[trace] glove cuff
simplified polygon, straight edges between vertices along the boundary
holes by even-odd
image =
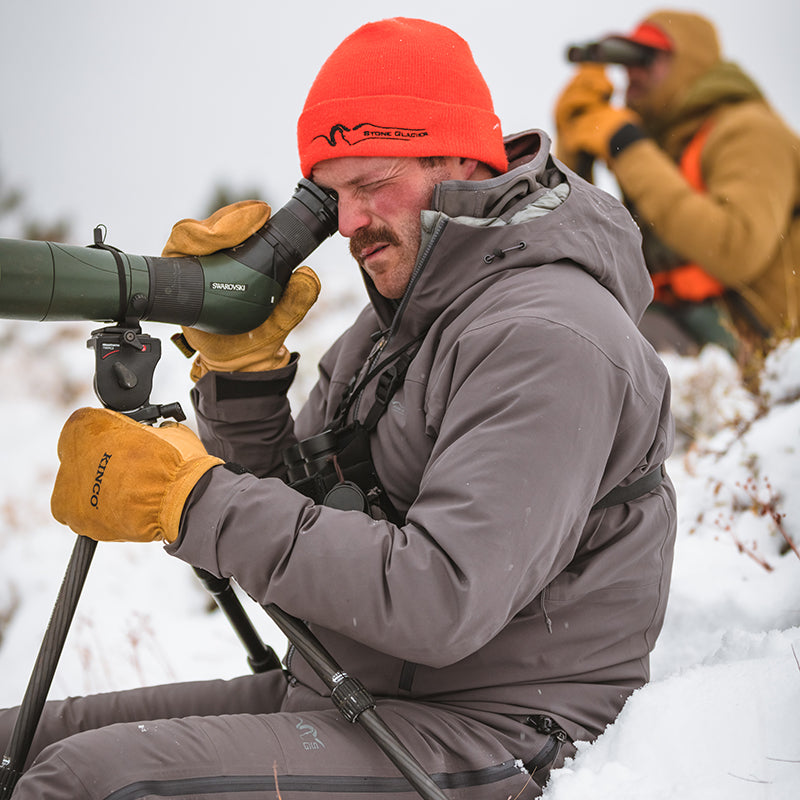
[[[633,123],[626,123],[614,133],[609,141],[609,154],[611,158],[617,157],[622,151],[635,142],[648,137],[642,129],[642,128]]]
[[[288,365],[291,355],[287,348],[282,345],[274,352],[268,350],[260,352],[251,353],[227,360],[212,360],[199,353],[193,363],[190,372],[190,377],[192,381],[196,382],[209,372],[231,373],[236,372],[264,372],[279,369]]]
[[[179,533],[182,514],[187,498],[201,477],[213,467],[224,464],[223,460],[213,456],[207,455],[195,458],[185,462],[181,465],[175,477],[170,483],[164,494],[158,516],[161,537],[168,542],[174,542],[177,538]]]

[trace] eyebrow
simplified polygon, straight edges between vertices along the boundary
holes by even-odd
[[[367,185],[388,179],[391,176],[384,174],[378,176],[367,173],[363,173],[344,182],[340,188],[356,188],[363,185]],[[312,169],[312,180],[324,189],[333,190],[333,187],[321,183],[314,178],[314,172]]]
[[[350,179],[342,184],[342,188],[357,188],[361,186],[368,185],[383,179],[365,175],[361,175]],[[332,187],[324,187],[328,189]]]

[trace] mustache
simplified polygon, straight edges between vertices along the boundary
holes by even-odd
[[[390,245],[400,245],[400,241],[396,234],[388,227],[384,226],[376,228],[370,228],[358,231],[351,238],[349,244],[349,249],[352,256],[359,264],[363,266],[360,254],[366,248],[378,243],[384,243]]]

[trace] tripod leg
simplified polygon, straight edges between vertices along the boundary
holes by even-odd
[[[397,738],[375,710],[375,704],[369,692],[355,679],[347,675],[302,621],[288,614],[273,603],[263,607],[276,624],[331,691],[334,703],[348,722],[358,722],[394,764],[411,785],[424,800],[446,800],[446,796],[413,756]]]
[[[263,642],[237,597],[227,578],[219,578],[200,568],[195,567],[194,572],[214,599],[220,609],[224,613],[246,650],[248,663],[255,674],[281,668],[280,660],[274,650]]]
[[[30,749],[76,607],[97,545],[96,541],[83,536],[78,536],[59,591],[25,694],[23,698],[7,749],[0,765],[0,800],[9,799],[21,774]]]

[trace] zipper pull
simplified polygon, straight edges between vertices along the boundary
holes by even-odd
[[[379,332],[380,338],[375,343],[368,357],[368,362],[373,362],[385,347],[388,340],[387,332],[383,331]]]

